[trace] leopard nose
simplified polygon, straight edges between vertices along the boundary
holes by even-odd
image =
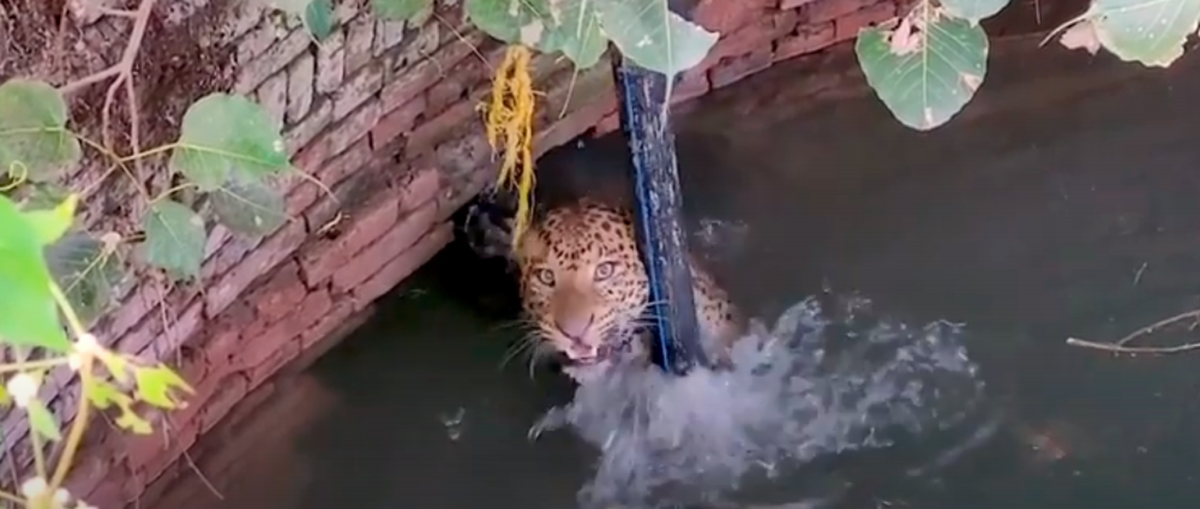
[[[573,342],[582,342],[593,322],[593,317],[589,316],[585,318],[581,317],[556,320],[555,324],[558,329]]]

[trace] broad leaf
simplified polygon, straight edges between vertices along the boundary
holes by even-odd
[[[51,245],[63,236],[74,222],[75,211],[78,203],[78,195],[72,194],[55,207],[47,209],[28,210],[24,212],[26,219],[38,237],[42,246]]]
[[[1122,60],[1139,62],[1146,66],[1167,67],[1183,55],[1185,41],[1196,32],[1200,23],[1200,0],[1094,0],[1085,17],[1090,19],[1094,26],[1094,33],[1101,45]]]
[[[329,37],[333,32],[336,26],[336,17],[334,7],[330,0],[311,0],[304,10],[302,18],[303,24],[312,36],[318,41],[322,41]]]
[[[181,134],[170,160],[171,169],[182,173],[203,191],[210,191],[218,188],[233,174],[245,179],[259,179],[290,167],[288,155],[277,124],[263,108],[245,97],[220,93],[213,93],[193,103],[183,117]]]
[[[147,263],[165,270],[173,277],[177,279],[198,277],[203,259],[206,236],[203,219],[195,212],[183,204],[169,200],[161,200],[153,205],[144,219],[145,241],[143,248],[143,254]]]
[[[45,403],[39,399],[35,398],[31,400],[26,408],[28,415],[31,428],[37,433],[48,440],[53,441],[57,441],[62,439],[59,423],[57,419],[51,412]]]
[[[856,45],[857,58],[869,84],[884,104],[901,123],[918,130],[931,130],[944,124],[965,107],[985,79],[988,50],[988,39],[982,28],[968,21],[939,14],[932,9],[919,7],[903,19],[895,30],[887,30],[876,27],[861,30]]]
[[[52,275],[79,316],[85,323],[89,323],[109,309],[113,302],[116,287],[120,284],[125,276],[119,259],[105,249],[104,243],[85,233],[71,233],[56,242],[46,250],[46,259]]]
[[[945,9],[946,13],[954,17],[961,18],[969,21],[973,24],[977,24],[982,20],[995,15],[1008,5],[1009,0],[940,0],[940,5]]]
[[[12,196],[23,210],[51,209],[59,205],[72,194],[70,189],[56,182],[48,181],[44,182],[32,182],[19,186]]]
[[[257,0],[260,4],[292,14],[298,15],[302,14],[311,0]]]
[[[11,200],[0,194],[0,292],[0,341],[15,345],[44,347],[60,351],[68,350],[70,345],[60,322],[57,307],[51,291],[51,276],[43,258],[43,249],[37,233]]]
[[[670,79],[701,62],[718,40],[718,35],[684,19],[669,10],[667,0],[604,0],[596,4],[603,31],[624,55],[640,66],[667,75]]]
[[[282,194],[265,183],[256,181],[247,181],[234,178],[209,196],[215,214],[219,222],[234,231],[249,236],[264,236],[276,230],[286,219],[286,205]]]
[[[465,11],[472,24],[492,37],[508,43],[520,43],[530,47],[541,48],[542,39],[547,28],[548,12],[545,0],[465,0]]]
[[[30,180],[40,182],[54,179],[60,175],[62,169],[79,161],[82,154],[79,142],[66,128],[69,117],[66,103],[60,92],[44,82],[14,78],[0,85],[0,172],[8,172],[14,177],[20,177],[22,173]]]
[[[412,20],[419,13],[426,9],[432,10],[432,5],[434,0],[372,0],[371,4],[374,11],[381,18],[397,21],[405,21]]]
[[[598,0],[549,0],[549,14],[553,22],[553,28],[546,34],[543,51],[560,51],[575,64],[576,69],[586,69],[598,64],[608,46],[608,40],[601,29],[599,16],[595,4]]]
[[[178,407],[178,401],[175,397],[175,392],[193,393],[193,389],[177,374],[169,368],[161,364],[153,367],[135,367],[134,372],[137,388],[137,395],[138,399],[159,408],[172,409]]]

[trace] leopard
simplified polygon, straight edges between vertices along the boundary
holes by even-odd
[[[563,371],[577,382],[584,383],[602,374],[617,363],[631,362],[650,363],[650,326],[653,319],[649,276],[639,251],[634,221],[630,211],[598,200],[584,198],[553,208],[537,215],[510,252],[524,318],[533,331],[534,350],[555,353],[565,360]],[[688,261],[693,277],[693,295],[703,346],[718,366],[728,366],[730,348],[748,329],[745,316],[698,258],[689,253]]]

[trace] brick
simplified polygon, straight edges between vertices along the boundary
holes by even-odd
[[[208,431],[236,405],[245,395],[249,389],[249,381],[246,376],[234,373],[227,377],[219,386],[219,390],[208,402],[199,420],[199,432],[203,433]]]
[[[137,288],[121,306],[112,314],[112,318],[107,329],[107,334],[102,336],[102,340],[114,342],[137,325],[153,310],[159,305],[162,289],[157,282],[145,280],[140,282]]]
[[[344,49],[345,33],[339,29],[318,46],[317,57],[317,66],[316,87],[317,91],[324,94],[335,91],[342,81],[345,67],[345,54]]]
[[[411,248],[385,265],[370,279],[356,287],[353,292],[354,302],[359,306],[364,306],[386,293],[431,259],[438,252],[452,240],[453,235],[452,223],[443,223],[428,233],[414,244]]]
[[[776,62],[817,51],[831,45],[834,40],[834,21],[813,25],[802,25],[797,28],[797,34],[788,36],[778,41],[775,50],[774,58]]]
[[[262,238],[234,235],[213,257],[202,265],[202,281],[208,282],[223,275],[243,260],[247,254],[254,250],[262,242]]]
[[[539,157],[548,151],[556,147],[561,146],[576,138],[598,123],[611,111],[615,108],[616,100],[610,96],[606,100],[592,101],[536,134],[534,145],[535,157]]]
[[[158,336],[162,331],[162,318],[158,313],[153,313],[148,315],[134,328],[127,333],[118,338],[114,348],[121,353],[132,354],[137,354],[145,350]]]
[[[436,198],[439,191],[443,190],[443,183],[440,172],[432,168],[428,168],[410,172],[402,186],[403,191],[399,198],[402,210],[411,211]]]
[[[476,88],[482,92],[490,93],[487,86],[479,87],[487,82],[489,72],[485,63],[477,58],[471,57],[459,63],[444,73],[444,77],[440,80],[426,92],[427,115],[438,115],[451,105],[464,99],[468,91]]]
[[[347,34],[345,44],[345,73],[350,74],[369,63],[372,59],[372,51],[375,29],[375,23],[372,16],[361,16],[350,21],[347,25]]]
[[[374,56],[378,57],[388,50],[396,46],[404,40],[406,27],[407,25],[405,21],[397,21],[381,19],[377,19],[375,23],[375,32],[373,52]]]
[[[855,39],[861,29],[893,18],[896,14],[896,7],[894,3],[884,2],[854,12],[834,20],[835,27],[834,42],[840,42]]]
[[[272,353],[268,358],[248,370],[248,375],[251,388],[256,388],[267,381],[289,363],[297,358],[301,354],[301,350],[298,337],[294,337]]]
[[[293,60],[308,48],[311,40],[306,30],[299,29],[293,31],[285,38],[275,43],[266,51],[247,64],[241,67],[234,91],[240,94],[248,94],[269,77],[282,70]]]
[[[290,154],[296,154],[311,143],[318,135],[332,123],[333,119],[332,111],[333,111],[332,101],[324,101],[310,112],[307,117],[287,131],[284,135],[285,142]]]
[[[407,102],[439,81],[444,75],[444,70],[453,68],[462,60],[473,53],[473,44],[479,45],[483,39],[481,34],[473,33],[465,36],[465,41],[456,40],[439,49],[427,58],[407,68],[394,70],[381,94],[384,111],[390,111]]]
[[[694,19],[696,23],[709,30],[724,34],[738,29],[761,15],[763,10],[767,7],[767,2],[760,0],[700,0],[694,12]]]
[[[310,173],[326,186],[331,188],[367,164],[373,156],[368,141],[364,139],[358,142],[345,152],[334,159],[325,163],[316,171]],[[295,189],[288,196],[288,215],[296,216],[311,206],[324,191],[315,184],[306,180],[299,180]]]
[[[353,256],[382,235],[395,224],[399,211],[399,203],[395,196],[383,192],[374,202],[350,219],[351,224],[343,236],[328,244],[303,255],[300,264],[303,277],[308,286],[315,286],[332,276],[335,271],[351,260]]]
[[[334,97],[333,119],[338,119],[342,118],[357,108],[379,91],[382,85],[383,67],[377,62],[362,68],[341,85]]]
[[[595,125],[594,136],[599,136],[620,130],[620,123],[619,112],[615,112],[608,115]]]
[[[299,372],[307,369],[319,358],[335,346],[348,335],[367,321],[373,315],[374,307],[369,305],[356,311],[354,304],[350,299],[339,299],[330,311],[301,335],[300,342],[302,353],[294,362],[289,371]]]
[[[773,27],[773,39],[777,39],[793,32],[797,26],[799,18],[797,10],[785,10],[775,13],[771,16]]]
[[[441,34],[442,36],[441,25],[434,23],[419,28],[412,34],[414,38],[404,45],[403,49],[395,55],[389,65],[389,71],[399,71],[403,73],[403,69],[429,57],[442,45]]]
[[[280,129],[284,123],[284,118],[288,100],[288,77],[286,71],[280,71],[265,80],[256,91],[258,102],[267,112],[275,122]]]
[[[403,219],[372,244],[336,270],[332,277],[333,290],[338,291],[349,291],[378,271],[387,263],[398,256],[418,241],[434,224],[437,211],[437,202],[428,201]]]
[[[806,5],[818,0],[780,0],[779,8],[786,11],[798,9],[805,5]]]
[[[252,371],[257,370],[277,356],[281,350],[292,349],[289,360],[299,354],[300,346],[300,335],[329,312],[332,307],[332,301],[327,288],[322,288],[307,295],[304,300],[295,307],[292,314],[268,329],[257,338],[254,344],[244,350],[244,355],[238,359],[238,366]],[[251,374],[252,386],[264,378]],[[271,375],[279,365],[270,366],[265,375]]]
[[[215,224],[212,228],[206,241],[204,252],[204,260],[206,261],[216,254],[217,251],[228,241],[232,238],[232,233],[224,226],[220,224]]]
[[[328,132],[329,155],[337,155],[346,150],[357,141],[365,137],[377,122],[381,114],[379,100],[369,100],[357,110],[345,118]]]
[[[256,289],[252,297],[253,304],[259,321],[270,323],[275,322],[294,311],[295,306],[303,300],[307,293],[307,289],[299,277],[299,266],[293,262],[288,262],[279,267],[268,281],[263,285]]]
[[[285,119],[288,125],[294,125],[300,122],[308,113],[313,103],[315,80],[316,58],[310,53],[304,53],[290,65],[287,72],[288,76],[288,96]]]
[[[295,220],[286,224],[265,241],[253,252],[209,289],[205,297],[208,314],[215,316],[223,311],[259,277],[268,272],[292,254],[306,237],[305,225]]]
[[[460,102],[452,106],[448,110],[416,127],[409,136],[406,146],[406,154],[411,158],[431,151],[439,144],[449,139],[474,117],[477,113],[475,106],[472,102]]]
[[[164,319],[168,322],[162,325],[163,332],[153,340],[149,348],[145,350],[153,353],[150,358],[161,360],[169,358],[201,329],[205,318],[204,311],[204,299],[196,299],[181,313],[175,317],[168,316]]]
[[[269,20],[265,21],[261,20],[258,24],[252,28],[252,31],[248,33],[238,41],[236,61],[239,66],[247,65],[257,57],[266,51],[277,39],[277,31],[272,23]]]
[[[882,0],[812,0],[802,11],[804,24],[816,24],[834,20],[850,14],[856,11],[877,5]]]
[[[728,61],[709,71],[709,78],[714,89],[725,87],[746,77],[770,67],[773,61],[773,55],[770,47],[765,47],[752,53],[738,57]]]
[[[441,78],[441,72],[431,59],[414,64],[411,68],[400,71],[390,79],[383,87],[380,94],[383,111],[389,112],[409,102],[429,88]]]
[[[680,81],[676,85],[671,100],[672,104],[679,104],[701,96],[709,92],[711,88],[708,75],[704,72],[685,72]]]
[[[418,96],[383,116],[370,132],[370,144],[372,149],[378,150],[387,143],[411,132],[418,117],[425,112],[426,105],[425,96]]]

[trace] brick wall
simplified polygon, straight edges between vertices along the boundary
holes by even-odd
[[[297,358],[313,358],[343,331],[371,312],[372,302],[420,267],[453,237],[447,217],[494,177],[475,106],[487,89],[490,68],[500,57],[499,45],[466,26],[456,5],[443,6],[430,24],[417,28],[375,21],[351,0],[337,7],[342,26],[328,42],[316,46],[303,31],[278,29],[254,2],[190,1],[158,6],[166,11],[159,34],[180,29],[193,34],[217,18],[221,31],[207,40],[207,52],[226,52],[236,61],[227,85],[235,92],[254,95],[282,123],[296,164],[334,190],[335,199],[300,178],[288,183],[287,209],[296,219],[264,239],[251,242],[216,226],[208,241],[202,281],[204,288],[178,288],[168,293],[157,281],[144,280],[123,297],[121,306],[98,324],[98,336],[123,351],[174,363],[198,390],[188,408],[156,419],[165,432],[142,438],[120,433],[103,424],[95,426],[69,483],[72,492],[101,507],[114,508],[142,501],[147,483],[188,469],[175,461],[228,413],[233,404],[270,381],[272,374]],[[697,15],[700,23],[724,35],[704,64],[686,73],[675,100],[685,101],[734,83],[775,63],[853,39],[860,26],[895,16],[897,6],[890,0],[704,0]],[[546,93],[539,120],[538,149],[542,152],[587,132],[602,133],[617,127],[616,104],[607,63],[577,77],[562,118],[573,71],[545,56],[535,59],[535,78]],[[75,391],[68,373],[57,372],[46,390],[64,393],[48,399],[64,423],[73,418]],[[14,458],[19,468],[28,468],[27,425],[10,415],[3,424],[6,445],[19,444]],[[122,202],[118,189],[105,189],[112,202]],[[104,24],[87,29],[105,34]]]

